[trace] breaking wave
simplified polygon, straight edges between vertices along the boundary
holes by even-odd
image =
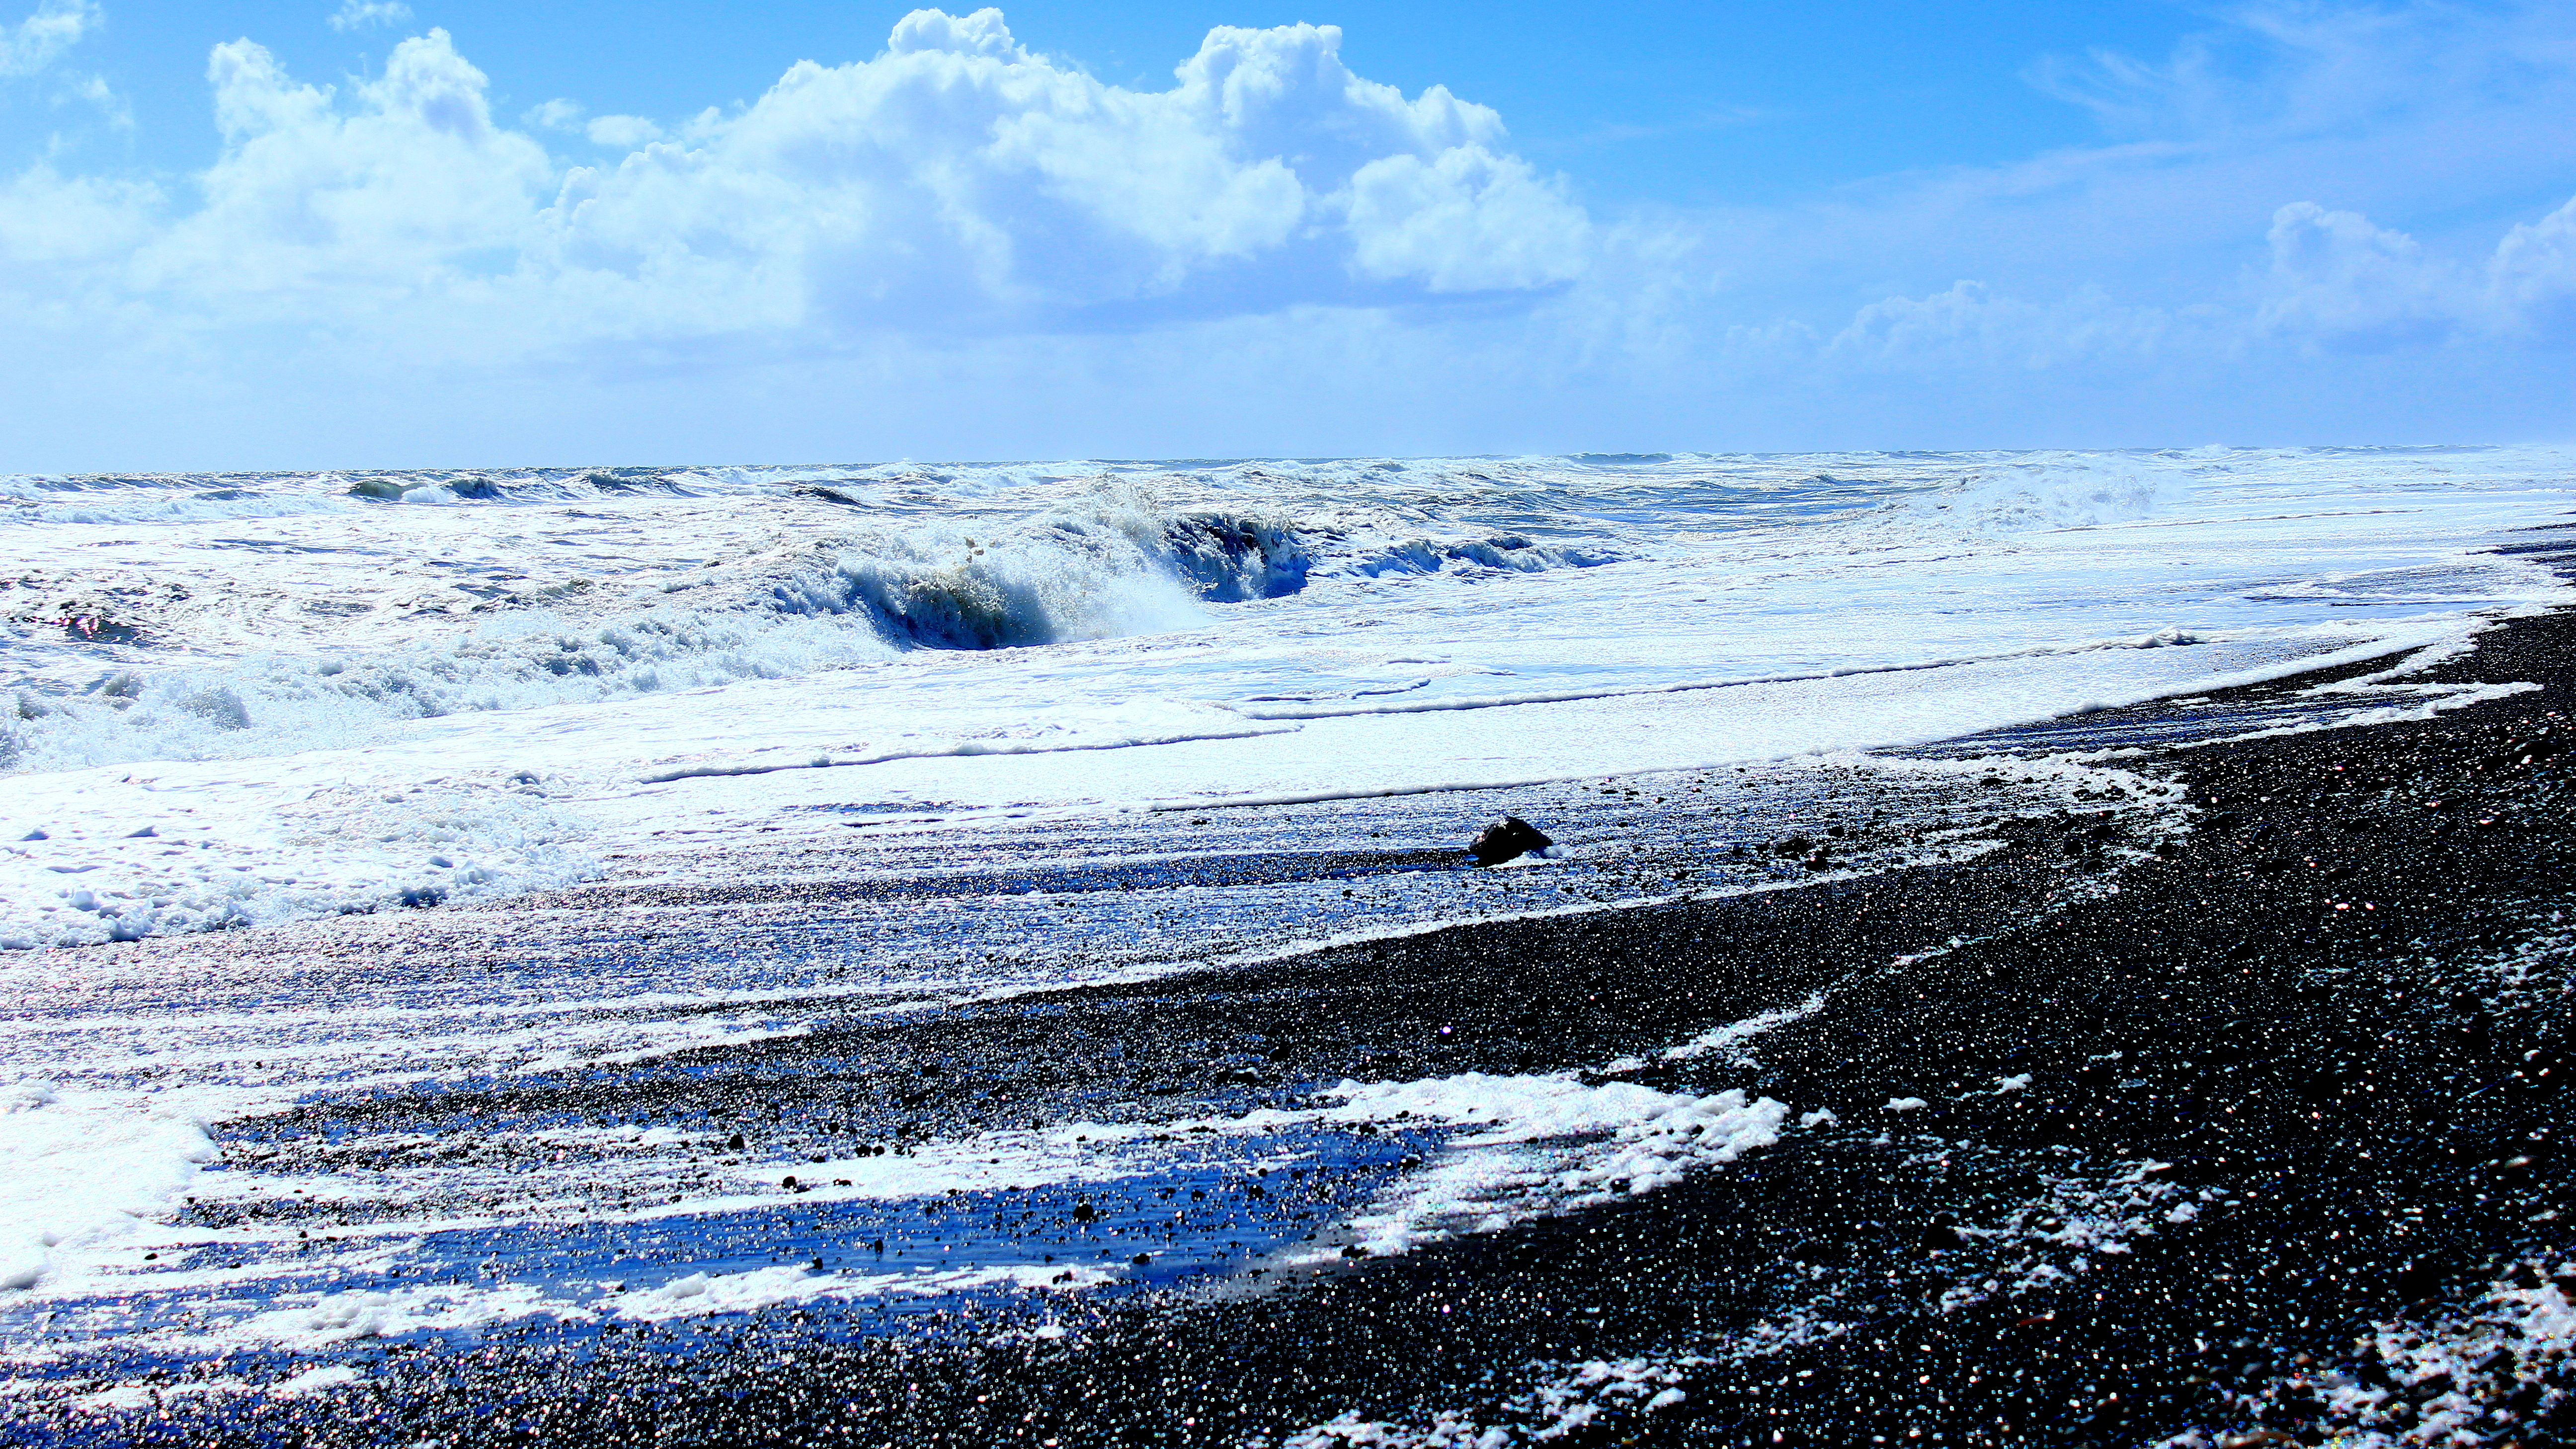
[[[1592,567],[1621,560],[1631,555],[1605,546],[1538,542],[1521,534],[1499,534],[1481,539],[1443,541],[1419,537],[1389,544],[1348,564],[1350,572],[1371,577],[1429,574],[1451,569],[1482,569],[1527,573],[1563,567]]]
[[[890,644],[973,650],[1022,647],[1189,627],[1200,620],[1195,603],[1236,603],[1297,593],[1316,564],[1306,542],[1286,522],[1204,513],[1164,516],[1128,502],[1111,501],[1087,508],[1060,509],[1006,535],[980,537],[958,524],[818,548],[816,563],[772,584],[769,601],[784,614],[863,616]]]
[[[373,743],[396,723],[785,678],[888,659],[905,650],[1010,650],[1207,626],[1211,608],[1288,598],[1321,577],[1372,578],[1586,566],[1618,556],[1605,549],[1502,533],[1470,538],[1400,537],[1345,515],[1306,524],[1252,509],[1164,508],[1141,490],[1104,480],[1042,512],[940,510],[891,519],[883,487],[801,485],[797,493],[828,491],[858,512],[851,525],[815,530],[677,585],[615,587],[587,579],[521,587],[475,606],[457,629],[401,647],[251,655],[209,664],[188,661],[185,621],[116,616],[103,596],[72,621],[20,611],[22,638],[65,638],[117,664],[76,687],[28,680],[0,699],[0,770],[45,770],[140,760],[226,758]],[[587,500],[625,490],[691,498],[719,491],[707,481],[644,470],[502,480],[452,474],[321,480],[339,509]],[[210,489],[204,479],[102,479],[34,499],[61,521],[103,511],[134,519],[311,506],[314,500],[258,484]]]
[[[2178,481],[2170,469],[2151,466],[2147,460],[2114,453],[2084,456],[2043,456],[1993,462],[1969,470],[1965,476],[1896,505],[1914,518],[1983,533],[2103,526],[2147,517],[2174,497]]]

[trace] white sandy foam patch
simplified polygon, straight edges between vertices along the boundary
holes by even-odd
[[[1754,1059],[1746,1044],[1755,1037],[1774,1029],[1812,1016],[1822,1009],[1826,1001],[1826,993],[1816,991],[1796,1005],[1762,1013],[1705,1033],[1689,1042],[1664,1050],[1659,1057],[1665,1061],[1688,1060],[1715,1054],[1727,1065],[1743,1067],[1754,1065]]]
[[[1104,1183],[1168,1172],[1173,1160],[1163,1144],[1185,1138],[1197,1153],[1233,1141],[1239,1171],[1287,1167],[1313,1155],[1313,1143],[1280,1132],[1434,1129],[1455,1133],[1420,1170],[1402,1178],[1332,1239],[1378,1255],[1651,1190],[1779,1140],[1790,1108],[1738,1092],[1664,1093],[1622,1081],[1590,1084],[1570,1073],[1503,1077],[1472,1073],[1417,1081],[1339,1084],[1311,1108],[1143,1124],[1079,1124],[926,1143],[910,1152],[799,1164],[793,1189],[771,1176],[778,1163],[732,1165],[675,1185],[666,1162],[592,1163],[594,1202],[560,1203],[591,1223],[654,1221],[776,1209],[788,1197],[805,1210],[836,1200],[939,1200],[956,1193]],[[31,1217],[14,1228],[32,1246],[13,1298],[63,1303],[77,1321],[95,1317],[64,1295],[106,1286],[99,1251],[229,1244],[261,1263],[186,1270],[137,1262],[115,1270],[122,1287],[218,1296],[190,1312],[191,1329],[149,1335],[164,1348],[331,1350],[374,1340],[483,1331],[515,1321],[661,1320],[744,1313],[812,1300],[890,1301],[972,1293],[1092,1289],[1121,1276],[1068,1263],[983,1262],[862,1273],[786,1265],[722,1274],[680,1260],[638,1266],[634,1277],[554,1284],[446,1282],[339,1291],[311,1283],[312,1261],[268,1258],[258,1250],[274,1230],[151,1228],[214,1148],[192,1121],[143,1113],[122,1102],[131,1149],[102,1158],[90,1138],[106,1124],[98,1113],[66,1118],[49,1137],[23,1131],[11,1140],[36,1170],[12,1175],[26,1206],[54,1211],[82,1199],[56,1178],[107,1169],[133,1202],[104,1203],[92,1218],[44,1230]],[[414,1267],[425,1232],[475,1228],[483,1219],[459,1218],[343,1230],[333,1259],[346,1273]],[[49,1270],[51,1242],[77,1246],[87,1272],[66,1276]],[[652,1204],[602,1210],[628,1178],[655,1189]],[[29,1090],[30,1111],[54,1110],[52,1096]],[[64,1148],[58,1160],[31,1149],[49,1140]],[[98,1318],[107,1340],[125,1341],[125,1332]],[[278,1180],[268,1187],[319,1190],[320,1185]]]
[[[2304,1354],[2286,1375],[2227,1396],[2242,1418],[2298,1425],[2296,1433],[2274,1429],[2234,1433],[2196,1428],[2161,1441],[2154,1449],[2200,1449],[2261,1442],[2325,1442],[2357,1449],[2424,1445],[2475,1446],[2557,1442],[2539,1426],[2570,1402],[2562,1366],[2576,1349],[2576,1304],[2568,1294],[2576,1261],[2552,1265],[2524,1263],[2468,1303],[2427,1320],[2382,1322],[2360,1334],[2338,1363],[2318,1364]]]
[[[927,1264],[904,1272],[829,1274],[789,1265],[729,1274],[692,1274],[658,1287],[618,1293],[598,1304],[603,1310],[628,1319],[651,1321],[758,1309],[814,1299],[891,1299],[940,1297],[977,1291],[1054,1289],[1073,1291],[1115,1281],[1114,1275],[1075,1265],[1018,1263],[939,1268]]]
[[[1459,1234],[1495,1231],[1529,1219],[1654,1190],[1699,1169],[1733,1162],[1745,1152],[1777,1143],[1791,1108],[1732,1089],[1705,1095],[1664,1093],[1625,1081],[1587,1085],[1570,1074],[1499,1076],[1474,1074],[1406,1083],[1342,1084],[1345,1105],[1325,1115],[1331,1122],[1442,1122],[1467,1129],[1421,1172],[1398,1181],[1379,1203],[1347,1224],[1352,1244],[1371,1254],[1390,1254]]]
[[[1483,1410],[1457,1408],[1429,1413],[1414,1421],[1374,1419],[1357,1410],[1284,1437],[1279,1449],[1506,1449],[1510,1446],[1557,1441],[1589,1425],[1606,1412],[1651,1415],[1687,1401],[1686,1371],[1709,1361],[1695,1356],[1670,1360],[1638,1357],[1570,1363],[1534,1363],[1521,1370],[1528,1380],[1524,1389]]]
[[[108,1389],[57,1397],[54,1402],[91,1412],[143,1410],[174,1401],[254,1395],[277,1399],[306,1396],[358,1381],[364,1377],[357,1369],[342,1364],[304,1370],[265,1383],[224,1376],[188,1379],[162,1383],[130,1383]],[[17,1380],[0,1382],[0,1401],[38,1402],[60,1389],[59,1381]]]
[[[1298,1109],[1263,1108],[1239,1116],[1122,1124],[1073,1123],[1037,1132],[998,1132],[921,1146],[908,1156],[838,1158],[802,1168],[796,1176],[811,1201],[926,1196],[950,1192],[1101,1182],[1150,1174],[1163,1166],[1154,1140],[1263,1137],[1284,1128],[1324,1128],[1373,1133],[1383,1127],[1453,1130],[1443,1150],[1348,1225],[1347,1238],[1369,1253],[1388,1254],[1462,1233],[1491,1231],[1547,1214],[1648,1192],[1777,1141],[1792,1111],[1786,1104],[1729,1090],[1706,1094],[1666,1093],[1622,1080],[1591,1084],[1572,1072],[1524,1075],[1469,1074],[1398,1082],[1343,1082],[1317,1095],[1338,1105]],[[743,1198],[699,1199],[661,1213],[695,1211],[775,1197],[745,1169]],[[1265,1149],[1254,1154],[1262,1162],[1294,1160]]]
[[[1511,1076],[1468,1075],[1369,1085],[1347,1081],[1323,1095],[1339,1104],[1304,1110],[1264,1109],[1240,1116],[1138,1124],[1071,1124],[1041,1132],[988,1133],[950,1143],[925,1144],[910,1155],[861,1157],[809,1165],[798,1177],[808,1204],[841,1199],[930,1197],[953,1192],[1100,1182],[1152,1174],[1164,1165],[1149,1143],[1177,1135],[1261,1138],[1284,1127],[1328,1127],[1359,1131],[1408,1126],[1464,1129],[1427,1165],[1398,1181],[1339,1236],[1370,1254],[1387,1255],[1458,1234],[1493,1231],[1535,1218],[1651,1191],[1778,1141],[1791,1111],[1786,1104],[1732,1090],[1703,1095],[1658,1092],[1626,1081],[1588,1085],[1572,1073]],[[782,1266],[729,1275],[692,1275],[598,1300],[596,1307],[628,1318],[658,1319],[747,1311],[815,1298],[865,1299],[939,1295],[988,1289],[1087,1288],[1116,1279],[1089,1269],[1058,1265],[1000,1264],[879,1274],[835,1274]],[[776,1199],[745,1180],[745,1196],[660,1210],[671,1213]],[[1264,1145],[1252,1151],[1262,1161],[1294,1160]],[[1306,1257],[1338,1256],[1339,1246]]]
[[[0,1302],[66,1274],[81,1276],[106,1251],[132,1240],[141,1225],[164,1215],[217,1152],[202,1123],[175,1104],[61,1090],[45,1082],[23,1081],[0,1090]]]
[[[648,1284],[610,1280],[552,1285],[456,1282],[338,1291],[310,1287],[281,1292],[254,1311],[225,1314],[221,1304],[192,1315],[189,1328],[136,1338],[112,1333],[105,1340],[203,1354],[273,1351],[326,1355],[379,1342],[429,1335],[467,1335],[536,1319],[584,1325],[614,1320],[652,1322],[754,1312],[793,1304],[833,1300],[891,1302],[932,1299],[979,1292],[1083,1291],[1118,1280],[1116,1275],[1088,1266],[1048,1263],[984,1263],[871,1272],[825,1271],[788,1264],[728,1273],[696,1271]],[[9,1357],[15,1362],[42,1362],[58,1355],[32,1346]],[[228,1296],[237,1306],[247,1283],[233,1282]]]
[[[361,1340],[397,1337],[417,1332],[466,1330],[535,1317],[578,1318],[592,1314],[585,1306],[525,1285],[433,1285],[382,1290],[294,1295],[303,1299],[241,1318],[207,1337],[229,1345],[319,1349]]]
[[[1777,1141],[1790,1107],[1731,1090],[1705,1095],[1660,1092],[1629,1082],[1588,1083],[1570,1073],[1461,1076],[1365,1084],[1349,1080],[1316,1095],[1338,1104],[1298,1109],[1263,1108],[1237,1116],[1113,1124],[1075,1122],[1037,1131],[1002,1131],[919,1145],[906,1154],[839,1157],[795,1166],[801,1201],[895,1199],[1121,1180],[1160,1171],[1165,1159],[1154,1146],[1175,1139],[1263,1138],[1285,1128],[1335,1128],[1372,1134],[1381,1127],[1465,1129],[1415,1180],[1436,1185],[1405,1235],[1372,1226],[1371,1251],[1392,1251],[1453,1232],[1486,1230],[1546,1212],[1653,1190],[1699,1167],[1720,1164]],[[649,1210],[637,1218],[675,1216],[775,1202],[780,1193],[771,1163],[731,1169],[734,1190]],[[1474,1225],[1434,1227],[1430,1218],[1455,1219],[1472,1200]],[[1294,1156],[1256,1147],[1248,1161],[1284,1164]]]
[[[455,778],[433,771],[372,771],[363,756],[319,754],[282,761],[190,763],[101,768],[11,777],[0,805],[0,949],[87,945],[152,935],[232,928],[519,891],[568,882],[590,870],[589,860],[571,845],[581,827],[548,803],[532,774]]]
[[[1088,1267],[1048,1264],[987,1264],[940,1267],[926,1264],[904,1272],[834,1273],[787,1265],[729,1273],[693,1272],[647,1287],[604,1281],[589,1288],[548,1290],[528,1285],[427,1285],[392,1289],[292,1294],[278,1306],[240,1318],[195,1338],[206,1346],[321,1351],[369,1340],[474,1330],[531,1319],[660,1321],[740,1313],[817,1300],[891,1300],[931,1298],[981,1291],[1088,1289],[1113,1280],[1113,1276]]]

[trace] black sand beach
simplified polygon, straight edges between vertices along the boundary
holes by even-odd
[[[302,1399],[189,1401],[107,1419],[24,1410],[11,1439],[189,1443],[1042,1445],[1271,1443],[1337,1423],[1310,1443],[1500,1443],[1627,1444],[2152,1444],[2195,1429],[2241,1445],[2422,1425],[2530,1447],[2576,1433],[2576,1372],[2553,1352],[2492,1353],[2438,1382],[2355,1342],[2406,1323],[2465,1344],[2497,1285],[2536,1292],[2568,1264],[2576,1175],[2560,1151],[2570,970],[2568,749],[2576,739],[2576,619],[2515,619],[2435,676],[2540,687],[2423,721],[2249,739],[2120,761],[2188,788],[2188,829],[2149,836],[2109,812],[2010,824],[2007,848],[1976,860],[1727,899],[1476,926],[1128,986],[1043,993],[694,1054],[613,1080],[578,1074],[513,1084],[514,1107],[659,1116],[833,1113],[900,1147],[993,1120],[1157,1120],[1294,1101],[1323,1083],[1588,1069],[1826,993],[1820,1009],[1765,1031],[1749,1066],[1718,1056],[1635,1064],[1620,1074],[1650,1087],[1739,1088],[1834,1118],[1662,1190],[1394,1256],[1193,1279],[1049,1307],[1044,1334],[1020,1299],[884,1326],[801,1306],[699,1329],[582,1337],[514,1328],[469,1354],[389,1345],[369,1383]],[[1309,1224],[1318,1241],[1406,1147],[1398,1140],[1247,1195],[1237,1183],[1198,1212]],[[995,1224],[1155,1254],[1152,1223],[1176,1211],[1151,1185]],[[231,1126],[232,1137],[325,1161],[335,1115],[417,1110],[398,1096]]]

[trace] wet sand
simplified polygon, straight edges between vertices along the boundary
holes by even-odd
[[[991,1232],[1059,1235],[1115,1269],[1142,1251],[1140,1291],[971,1303],[893,1321],[822,1304],[602,1335],[513,1327],[466,1351],[389,1343],[363,1383],[286,1400],[169,1398],[159,1411],[99,1416],[24,1407],[12,1437],[103,1442],[1001,1444],[1495,1443],[2146,1444],[2198,1428],[2218,1437],[2334,1430],[2321,1376],[2370,1377],[2352,1344],[2379,1325],[2456,1320],[2498,1281],[2545,1284],[2568,1244],[2576,1177],[2556,1152],[2571,972],[2567,752],[2576,739],[2576,621],[2518,619],[2434,676],[2542,686],[2434,719],[2151,752],[2121,766],[2188,786],[2191,829],[2147,836],[2107,813],[2013,822],[1984,858],[1720,900],[1464,927],[1133,985],[1044,992],[703,1051],[630,1075],[571,1074],[495,1087],[517,1112],[827,1110],[897,1150],[999,1122],[1138,1121],[1299,1105],[1321,1084],[1595,1069],[1659,1090],[1734,1088],[1831,1117],[1679,1185],[1389,1257],[1311,1257],[1414,1149],[1398,1133],[1248,1189],[1242,1174],[1139,1179],[1110,1191],[1032,1197]],[[2448,1389],[2510,1413],[2466,1432],[2531,1446],[2576,1415],[2565,1361],[2533,1352]],[[420,1110],[399,1097],[316,1107],[242,1129],[278,1150],[326,1156],[333,1117]],[[1764,1030],[1750,1056],[1661,1057],[1672,1044],[1821,994],[1821,1006]]]

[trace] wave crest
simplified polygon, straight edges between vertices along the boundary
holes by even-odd
[[[1086,506],[1061,507],[1008,534],[978,536],[959,523],[824,545],[815,564],[776,581],[768,591],[772,605],[787,614],[863,615],[888,641],[902,646],[982,650],[1033,646],[1187,627],[1198,621],[1197,602],[1234,603],[1285,596],[1303,589],[1316,560],[1296,530],[1284,521],[1212,512],[1165,513],[1121,490],[1104,489],[1102,498]]]
[[[1545,544],[1519,534],[1496,534],[1483,539],[1445,540],[1418,537],[1386,545],[1364,555],[1350,566],[1352,572],[1370,577],[1438,573],[1453,567],[1529,573],[1564,567],[1587,568],[1618,561],[1628,555],[1604,547],[1563,543]]]
[[[834,503],[835,529],[808,513],[789,513],[785,546],[620,587],[583,575],[520,586],[432,619],[437,638],[335,654],[281,653],[189,660],[185,608],[206,606],[174,595],[111,638],[94,628],[75,644],[103,648],[112,667],[82,684],[27,681],[0,715],[0,771],[45,770],[140,760],[229,758],[371,744],[399,723],[469,713],[588,703],[862,665],[911,648],[986,652],[1202,627],[1209,608],[1297,596],[1313,581],[1590,566],[1617,558],[1596,540],[1539,540],[1519,532],[1444,537],[1396,532],[1437,522],[1389,510],[1320,508],[1312,519],[1200,499],[1176,508],[1135,483],[1102,477],[1034,512],[972,499],[939,499],[940,515],[915,514],[911,478],[770,491]],[[338,507],[448,501],[487,507],[550,492],[581,502],[626,488],[693,496],[700,481],[594,471],[577,477],[492,482],[469,475],[398,475]],[[303,602],[376,618],[411,601],[398,593]],[[176,487],[123,484],[84,491],[174,495]],[[136,607],[135,598],[101,595],[98,609]],[[364,481],[341,477],[327,486],[359,494]],[[19,620],[33,640],[47,622]]]

